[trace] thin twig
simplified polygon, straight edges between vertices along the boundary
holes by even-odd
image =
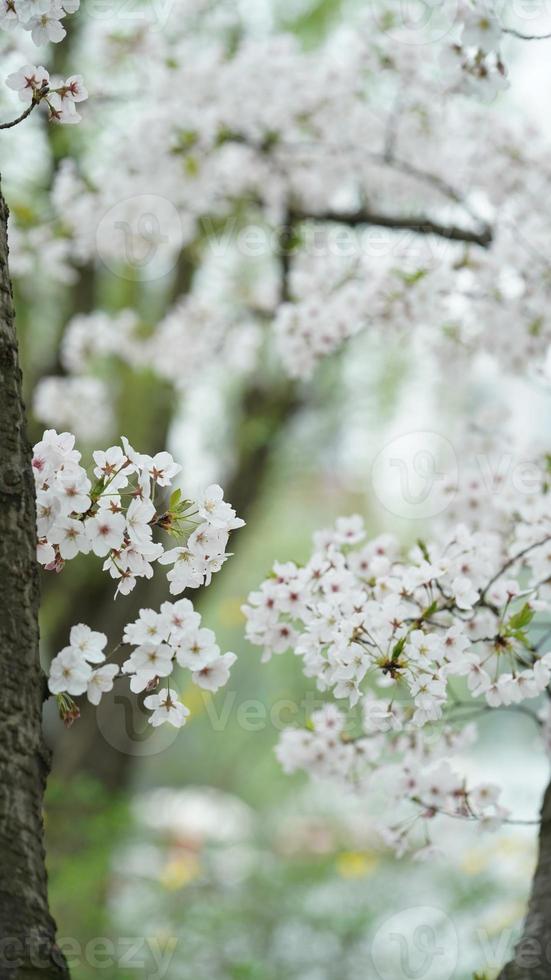
[[[478,604],[484,600],[486,594],[492,585],[513,565],[527,554],[536,548],[542,546],[551,540],[551,535],[549,535],[540,541],[528,546],[509,559],[493,577],[487,584],[481,593]]]
[[[551,38],[551,33],[540,35],[531,35],[525,34],[513,28],[502,27],[502,32],[518,39],[529,41],[539,40],[543,40]]]
[[[445,816],[455,819],[459,819],[480,822],[490,819],[497,819],[500,823],[509,825],[530,826],[539,826],[541,822],[539,819],[525,819],[490,817],[480,817],[475,814],[464,814],[447,811],[433,804],[426,804],[421,800],[412,800],[418,805],[427,810]]]
[[[20,116],[13,120],[9,122],[0,124],[0,130],[6,130],[14,127],[26,119],[31,114],[38,104],[38,101],[33,101]]]
[[[28,118],[33,111],[48,94],[50,90],[48,81],[44,81],[39,89],[35,88],[33,91],[31,104],[23,111],[19,117],[7,123],[0,124],[0,130],[3,130],[12,128]]]

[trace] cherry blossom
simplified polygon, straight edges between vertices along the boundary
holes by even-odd
[[[36,94],[44,87],[49,85],[49,73],[41,66],[37,67],[30,65],[25,65],[18,71],[8,76],[5,83],[12,89],[17,92],[20,100],[26,103],[31,103]]]
[[[95,706],[99,705],[102,695],[112,690],[113,686],[114,680],[118,673],[118,666],[114,664],[106,664],[98,669],[94,670],[88,682],[86,693],[89,702]]]
[[[148,696],[144,701],[145,707],[152,711],[150,722],[152,726],[157,727],[162,724],[168,723],[177,728],[181,727],[185,724],[186,720],[189,715],[189,710],[166,688],[161,690],[158,694]]]
[[[75,103],[86,100],[88,96],[81,74],[72,75],[64,82],[54,82],[45,68],[27,64],[7,77],[6,84],[18,93],[19,98],[29,106],[28,110],[12,123],[7,124],[7,128],[24,120],[35,106],[41,104],[47,108],[49,121],[67,124],[77,124],[81,118],[75,107]],[[0,0],[0,28],[13,31],[18,27],[29,32],[35,45],[39,46],[62,41],[67,33],[63,21],[67,15],[74,13],[80,8],[80,0]]]
[[[51,664],[48,684],[50,691],[54,694],[65,692],[71,695],[79,695],[84,693],[92,676],[92,669],[80,652],[70,646],[63,649],[54,659]]]
[[[508,815],[498,803],[498,788],[467,787],[451,757],[477,735],[474,725],[464,727],[460,713],[470,706],[472,720],[488,708],[498,710],[537,700],[546,692],[551,674],[551,653],[531,640],[532,625],[548,610],[547,587],[540,578],[541,557],[549,550],[550,526],[540,517],[549,511],[546,489],[542,486],[537,523],[510,522],[503,537],[490,532],[471,532],[464,524],[447,529],[433,542],[420,542],[404,554],[388,534],[368,542],[360,518],[339,519],[334,528],[316,534],[314,554],[302,568],[291,562],[274,564],[273,576],[265,581],[244,606],[249,641],[264,648],[263,660],[290,649],[302,659],[304,672],[330,700],[322,711],[312,714],[310,729],[291,728],[283,732],[276,752],[285,770],[305,769],[315,776],[345,781],[366,792],[376,778],[393,800],[388,812],[407,810],[406,802],[429,823],[439,812],[495,824]],[[402,830],[397,822],[383,828],[386,840],[392,839],[398,851],[417,842],[406,811]],[[463,701],[457,692],[459,680],[465,677],[472,701]],[[537,569],[527,588],[519,587],[529,569]]]
[[[181,599],[175,602],[164,602],[159,611],[143,608],[136,620],[125,627],[120,645],[134,647],[122,664],[106,662],[112,654],[104,654],[107,637],[83,624],[75,625],[70,632],[70,644],[53,659],[50,671],[49,690],[59,698],[60,711],[64,717],[72,716],[76,706],[66,698],[87,694],[88,700],[95,705],[99,704],[102,696],[112,690],[114,683],[127,680],[132,694],[155,691],[161,679],[168,678],[181,667],[191,671],[191,680],[197,687],[214,692],[227,684],[236,656],[232,653],[222,654],[212,631],[201,626],[201,618],[189,600]],[[153,712],[148,721],[154,728],[164,722],[179,726],[190,712],[168,687],[145,698],[144,705]]]
[[[208,488],[197,502],[183,498],[179,488],[168,498],[153,504],[151,483],[162,492],[169,489],[182,468],[167,451],[153,457],[137,453],[123,436],[122,445],[93,451],[93,484],[81,462],[81,453],[74,448],[76,438],[69,433],[58,434],[55,430],[46,430],[42,440],[34,448],[33,465],[37,494],[38,558],[46,567],[60,571],[64,562],[91,551],[104,560],[103,568],[117,583],[117,593],[125,595],[132,591],[138,577],[152,578],[153,562],[176,565],[167,575],[172,594],[182,593],[186,588],[208,584],[229,556],[226,552],[230,532],[243,525],[230,504],[224,501],[222,488],[215,487],[216,501],[212,516],[204,501],[210,501],[214,489]],[[156,528],[186,542],[169,551],[152,538]],[[182,574],[184,564],[189,570]]]

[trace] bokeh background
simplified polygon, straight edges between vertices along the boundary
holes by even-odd
[[[45,721],[56,756],[45,809],[52,909],[76,980],[147,977],[156,980],[331,980],[353,978],[467,980],[475,975],[491,978],[506,958],[518,927],[535,854],[532,830],[510,827],[489,836],[455,822],[440,831],[445,860],[422,864],[393,858],[375,837],[369,802],[281,772],[273,752],[281,723],[307,716],[309,685],[292,655],[261,665],[259,651],[246,644],[241,604],[268,572],[274,559],[302,561],[308,556],[312,533],[342,514],[361,512],[372,534],[393,529],[405,542],[415,540],[424,525],[395,507],[392,487],[382,494],[372,479],[373,460],[393,439],[414,432],[417,446],[452,424],[464,405],[425,368],[412,344],[387,344],[364,332],[318,369],[314,383],[296,389],[269,364],[264,373],[231,372],[216,360],[180,394],[145,369],[135,372],[115,359],[101,364],[98,373],[114,394],[117,430],[144,452],[168,447],[184,465],[184,479],[191,488],[218,479],[248,526],[235,537],[235,555],[196,603],[223,648],[239,654],[229,687],[211,698],[183,690],[192,718],[181,732],[148,733],[145,716],[123,700],[88,714],[66,731],[51,710]],[[116,140],[116,118],[93,94],[78,131],[49,127],[37,116],[1,151],[4,189],[12,208],[17,313],[28,404],[35,407],[39,380],[59,370],[59,348],[65,324],[77,313],[136,308],[152,322],[162,318],[200,266],[206,292],[230,276],[247,291],[265,274],[254,262],[238,263],[230,253],[222,262],[185,250],[174,267],[151,283],[121,276],[101,263],[80,265],[75,275],[50,275],[25,257],[25,242],[48,224],[48,193],[62,159],[79,161],[105,118]],[[44,579],[42,634],[44,662],[65,644],[69,626],[81,620],[116,637],[129,615],[90,560],[81,556],[64,576]],[[504,757],[491,722],[484,722],[480,752],[465,764],[482,775],[504,773],[507,795],[527,817],[535,815],[545,767],[528,720],[512,717],[507,722],[515,749]],[[284,27],[310,50],[323,43],[355,6],[334,0],[238,1],[219,5],[221,15],[236,14],[259,31]],[[545,92],[549,83],[548,51],[515,52],[514,82],[499,111],[529,113],[536,128],[547,129]],[[94,58],[94,32],[85,9],[71,19],[68,41],[50,53],[59,71],[68,73],[80,54]],[[518,426],[543,432],[549,417],[539,394],[512,389]],[[128,39],[137,28],[130,4],[114,3],[102,6],[101,30]],[[118,70],[137,77],[132,43],[120,43]],[[132,601],[136,609],[165,597],[161,583],[156,593],[137,589]],[[232,339],[241,360],[257,340],[245,331]],[[36,439],[44,426],[35,410],[30,430]],[[9,70],[17,57],[6,42],[4,62]],[[10,93],[2,95],[2,112],[11,110]],[[470,395],[484,405],[481,387]],[[157,193],[154,174],[147,192]],[[95,423],[106,406],[96,405]]]

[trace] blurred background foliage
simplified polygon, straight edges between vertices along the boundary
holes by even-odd
[[[532,835],[517,831],[482,840],[456,826],[446,829],[454,844],[454,863],[422,865],[394,861],[373,839],[370,816],[357,801],[283,775],[274,757],[278,720],[298,720],[308,714],[302,700],[311,689],[293,657],[277,657],[266,666],[244,640],[241,604],[267,573],[274,559],[302,561],[308,556],[312,532],[344,513],[361,512],[373,533],[394,528],[405,538],[419,532],[389,516],[368,494],[368,442],[395,418],[412,371],[408,344],[392,349],[363,334],[353,342],[353,350],[325,360],[312,385],[295,387],[267,368],[265,375],[226,391],[224,416],[207,435],[216,454],[229,428],[235,453],[225,485],[228,498],[247,519],[234,556],[205,595],[196,596],[205,624],[216,631],[221,647],[239,654],[228,693],[188,699],[192,717],[181,734],[145,737],[144,715],[126,717],[127,705],[107,701],[98,714],[87,711],[71,730],[65,731],[50,706],[45,723],[56,754],[46,805],[47,845],[52,907],[76,980],[170,977],[179,980],[320,980],[417,977],[429,980],[437,973],[406,972],[397,949],[374,965],[371,959],[373,936],[395,911],[424,905],[443,910],[453,924],[461,954],[455,980],[494,975],[508,948],[498,947],[495,962],[487,962],[494,937],[512,940],[533,860]],[[65,322],[78,311],[137,309],[149,329],[188,288],[200,258],[201,242],[181,256],[177,269],[154,288],[113,275],[104,268],[82,267],[75,283],[63,289],[46,281],[31,291],[20,285],[15,296],[28,402],[38,379],[59,367],[59,344]],[[45,660],[65,645],[70,624],[82,621],[115,637],[142,605],[154,606],[166,596],[166,583],[137,589],[128,603],[113,603],[111,583],[94,562],[81,555],[62,578],[43,578],[42,636]],[[189,458],[174,390],[147,371],[135,372],[114,361],[97,367],[116,390],[118,426],[141,451],[152,452],[169,445],[179,458]],[[339,19],[344,5],[337,0],[290,0],[275,4],[281,26],[296,33],[306,47],[314,48]],[[82,152],[82,132],[43,127],[51,163],[35,201],[15,196],[12,207],[20,223],[42,221],[49,182],[59,160]],[[78,33],[72,26],[68,41],[55,52],[60,73],[69,65]],[[86,946],[100,937],[114,943],[115,955]],[[139,937],[143,945],[130,953],[121,941]],[[31,435],[35,440],[43,427],[31,418]],[[478,930],[487,930],[489,948],[482,948]],[[458,410],[448,391],[445,412]],[[518,782],[525,797],[528,768]],[[287,703],[300,706],[296,719]],[[352,453],[354,467],[342,466]]]

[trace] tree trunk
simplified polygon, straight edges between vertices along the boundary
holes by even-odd
[[[514,959],[504,967],[497,980],[548,980],[551,976],[551,781],[546,790],[541,810],[541,817],[538,858],[532,886],[532,890],[522,936],[515,949]]]
[[[45,681],[40,667],[38,623],[39,590],[36,557],[35,496],[30,449],[27,441],[8,258],[7,231],[8,210],[0,190],[0,977],[4,980],[59,980],[68,976],[67,964],[55,943],[55,924],[48,910],[42,811],[43,795],[50,757],[42,737],[42,708]]]

